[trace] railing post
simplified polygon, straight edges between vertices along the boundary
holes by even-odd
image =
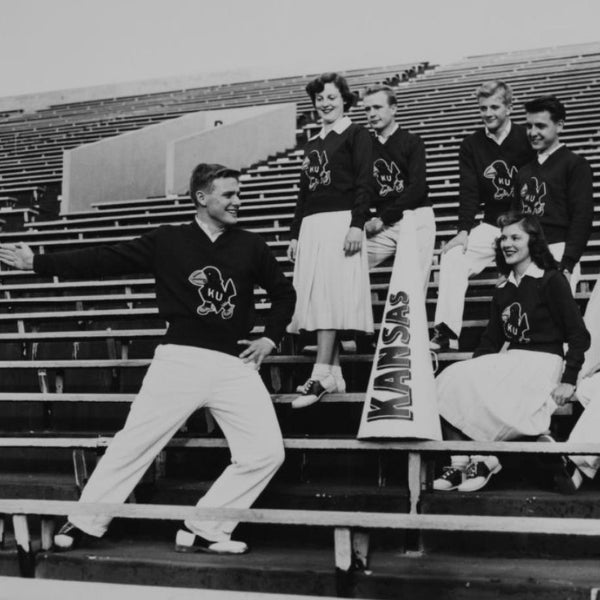
[[[31,543],[27,518],[25,515],[12,515],[15,538],[17,546],[19,569],[22,577],[33,578],[35,574],[35,564],[34,555],[31,547]]]
[[[51,550],[53,545],[53,537],[55,525],[54,519],[49,517],[42,517],[41,522],[41,548],[44,550]]]

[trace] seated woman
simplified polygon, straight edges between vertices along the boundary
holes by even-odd
[[[547,432],[553,411],[571,398],[590,338],[568,283],[551,254],[538,221],[534,216],[520,213],[508,213],[497,220],[502,233],[496,244],[496,260],[498,269],[507,279],[497,287],[493,296],[490,320],[472,359],[453,364],[442,372],[436,379],[438,401],[445,439],[487,441],[511,440],[526,436],[537,436]],[[451,464],[434,483],[435,490],[475,491],[483,488],[492,475],[500,471],[501,465],[496,456],[462,456],[451,456]],[[509,346],[507,352],[500,352],[506,342]]]

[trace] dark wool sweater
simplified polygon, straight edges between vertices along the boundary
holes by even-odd
[[[549,270],[540,278],[524,275],[518,286],[509,281],[496,289],[492,302],[490,320],[482,336],[480,344],[473,357],[499,352],[506,340],[509,342],[509,349],[520,349],[552,353],[565,358],[565,366],[561,381],[575,385],[579,371],[583,363],[585,351],[590,347],[590,335],[586,328],[578,306],[573,297],[568,283],[563,274],[555,270]],[[569,344],[566,357],[563,352],[563,343]]]
[[[510,132],[500,145],[488,137],[483,128],[466,137],[461,144],[459,154],[460,185],[459,190],[460,201],[459,210],[458,230],[470,231],[475,224],[475,219],[482,202],[484,211],[483,222],[496,226],[498,217],[510,209],[514,193],[514,179],[519,169],[535,157],[535,153],[531,148],[524,127],[512,122]]]
[[[378,215],[385,225],[389,225],[401,219],[404,211],[432,205],[427,193],[425,147],[420,137],[399,127],[383,144],[375,136],[373,140],[373,183],[375,190],[375,207]]]
[[[295,294],[292,284],[284,275],[267,245],[259,235],[236,228],[228,229],[212,242],[195,221],[188,224],[176,226],[166,225],[133,240],[110,246],[99,246],[80,250],[39,255],[34,257],[34,270],[41,275],[55,275],[74,278],[94,278],[131,273],[153,273],[156,279],[156,297],[160,316],[168,321],[168,328],[162,342],[200,347],[237,356],[244,348],[237,341],[247,338],[254,324],[254,286],[259,285],[267,291],[272,304],[267,320],[264,335],[278,344],[293,313]]]
[[[581,257],[591,234],[593,217],[593,178],[591,169],[586,159],[574,153],[564,145],[548,157],[541,166],[535,158],[519,171],[516,179],[514,208],[538,216],[548,243],[565,242],[565,249],[560,266],[572,272],[574,266]]]
[[[350,124],[343,132],[329,131],[324,140],[317,136],[311,139],[305,147],[305,156],[301,172],[299,198],[291,228],[291,238],[297,240],[302,219],[307,216],[323,212],[352,211],[351,226],[362,228],[369,215],[369,209],[371,197],[371,135],[362,125]]]

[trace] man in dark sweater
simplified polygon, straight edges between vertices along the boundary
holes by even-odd
[[[430,345],[434,351],[458,348],[458,340],[462,327],[464,300],[469,278],[479,273],[494,262],[494,244],[499,232],[496,222],[498,216],[510,209],[514,193],[514,179],[518,169],[534,158],[524,127],[511,122],[512,92],[509,86],[501,81],[491,81],[481,85],[477,92],[479,111],[485,127],[464,138],[459,151],[459,202],[458,233],[442,248],[440,265],[438,298],[434,320],[435,332]],[[483,207],[483,221],[476,225],[476,216]]]
[[[367,248],[370,267],[374,267],[395,254],[403,214],[405,210],[414,210],[417,231],[419,265],[423,276],[423,284],[426,289],[431,269],[435,239],[435,220],[431,202],[427,194],[425,148],[424,144],[418,136],[399,126],[396,121],[397,103],[394,91],[389,86],[377,86],[367,90],[364,99],[364,107],[369,123],[375,134],[373,142],[373,183],[375,191],[375,207],[378,214],[364,225],[368,237]]]
[[[593,178],[591,169],[586,159],[576,154],[559,141],[566,117],[565,106],[554,96],[544,96],[525,103],[528,139],[538,156],[520,169],[515,181],[515,191],[512,209],[536,215],[541,223],[548,244],[562,271],[569,281],[573,292],[580,277],[579,261],[591,235],[593,216]]]
[[[170,324],[149,368],[123,429],[117,433],[82,493],[81,502],[123,503],[158,453],[195,410],[206,407],[222,429],[230,447],[232,462],[198,503],[198,507],[250,507],[282,463],[284,454],[281,435],[271,400],[257,371],[264,358],[274,349],[292,316],[296,293],[264,241],[259,235],[236,228],[239,205],[239,172],[216,164],[199,164],[192,173],[189,191],[198,211],[194,222],[178,226],[165,225],[136,239],[111,246],[100,246],[82,250],[36,255],[25,244],[0,244],[0,261],[20,269],[32,269],[42,275],[89,278],[138,272],[155,274],[158,312]],[[236,554],[248,551],[245,542],[230,540],[236,522],[186,521],[176,536],[176,551]],[[72,516],[55,537],[55,548],[65,550],[78,546],[89,535],[100,538],[106,530],[111,518]],[[262,338],[248,340],[254,322],[254,288],[257,284],[266,290],[272,303]]]

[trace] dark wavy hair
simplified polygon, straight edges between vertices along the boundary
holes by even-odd
[[[550,251],[542,229],[538,219],[534,215],[518,212],[509,212],[500,216],[497,221],[498,227],[502,229],[510,225],[518,223],[521,227],[529,236],[528,246],[530,255],[533,262],[541,269],[546,270],[559,268],[557,263]],[[498,270],[502,275],[507,276],[511,272],[511,268],[506,262],[500,246],[500,237],[496,239],[495,246],[496,263]]]
[[[358,98],[356,94],[351,91],[345,78],[337,73],[332,72],[330,73],[324,73],[307,84],[306,91],[311,99],[313,106],[315,105],[315,101],[316,95],[322,92],[327,83],[332,83],[339,91],[342,97],[344,105],[344,111],[347,111],[356,104]]]

